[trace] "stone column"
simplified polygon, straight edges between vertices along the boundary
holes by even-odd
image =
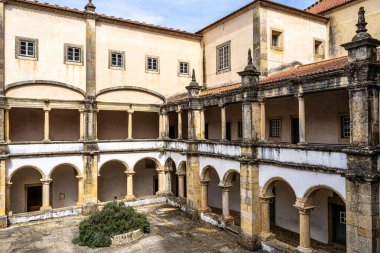
[[[40,210],[43,211],[48,211],[52,210],[52,208],[50,204],[50,185],[52,181],[50,178],[46,178],[48,179],[41,179],[42,185],[42,206]]]
[[[165,188],[165,179],[164,168],[160,167],[156,169],[156,170],[158,174],[158,192],[156,192],[156,195],[160,195],[164,194]]]
[[[222,188],[222,202],[223,216],[225,220],[231,220],[233,219],[231,215],[230,214],[230,208],[229,195],[231,187],[232,186],[221,186]]]
[[[83,176],[77,176],[78,184],[78,196],[77,203],[77,207],[81,207],[84,201],[84,181]]]
[[[205,120],[204,109],[203,107],[200,111],[200,139],[204,140],[205,138]]]
[[[128,139],[131,140],[133,139],[133,113],[135,112],[131,111],[128,111]]]
[[[129,171],[125,172],[127,175],[127,194],[125,198],[127,200],[131,200],[135,199],[135,197],[133,191],[133,177],[135,173],[134,171],[131,171],[127,170]]]
[[[185,175],[183,174],[178,174],[178,196],[181,198],[185,198]]]
[[[299,232],[300,238],[300,244],[298,248],[297,247],[298,252],[306,253],[310,253],[313,252],[312,247],[311,249],[310,230],[310,213],[312,209],[313,208],[297,208],[299,209],[300,219],[300,234]]]
[[[167,140],[169,137],[169,117],[168,113],[165,113],[164,116],[164,127],[165,125],[164,131],[164,135]]]
[[[5,196],[6,200],[6,215],[11,216],[12,214],[11,205],[10,192],[12,184],[11,182],[10,182],[6,184]]]
[[[182,139],[182,114],[180,110],[178,112],[177,110],[178,120],[178,139]]]
[[[220,107],[221,109],[221,140],[224,141],[226,140],[226,113],[225,109],[226,109],[224,105]]]
[[[5,123],[4,128],[5,134],[4,132],[5,136],[5,141],[6,143],[10,143],[11,142],[10,139],[10,116],[9,118],[10,112],[10,108],[6,108],[4,112],[5,116]]]
[[[211,212],[211,210],[209,206],[208,205],[208,185],[210,181],[211,180],[204,180],[199,182],[201,182],[201,211],[204,212]]]
[[[260,103],[260,140],[263,142],[267,141],[266,140],[266,115],[265,100],[261,100]]]
[[[261,237],[265,240],[266,240],[272,236],[272,234],[270,228],[270,204],[274,199],[274,197],[262,197],[261,199],[260,197],[261,207],[261,212],[262,226],[262,230]]]
[[[80,141],[84,139],[84,110],[79,110],[80,114]]]
[[[296,97],[298,97],[299,107],[299,143],[301,144],[305,144],[306,142],[306,128],[305,109],[305,102],[304,95],[302,94],[300,94]]]
[[[84,156],[84,171],[83,175],[84,179],[84,203],[86,207],[83,214],[87,214],[87,211],[91,212],[93,207],[98,203],[98,156],[96,155],[92,155],[88,154]]]
[[[44,140],[45,142],[49,142],[50,141],[49,136],[50,132],[49,127],[49,115],[50,109],[46,108],[44,110]]]

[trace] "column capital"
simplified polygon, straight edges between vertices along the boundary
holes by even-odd
[[[132,175],[132,176],[137,173],[132,170],[128,170],[123,173],[127,174],[128,176]]]
[[[49,107],[43,107],[45,108],[41,108],[43,109],[45,113],[48,112],[52,111],[51,110],[51,108]]]
[[[10,188],[11,187],[13,183],[11,182],[6,182],[5,186],[7,187],[5,188]]]
[[[232,184],[219,183],[221,184],[217,185],[222,188],[223,191],[230,191],[230,190],[232,186]]]
[[[79,181],[83,180],[84,178],[81,174],[80,176],[76,176],[76,177],[78,180]]]
[[[129,114],[132,114],[136,111],[132,110],[127,110],[128,115]]]
[[[305,93],[298,93],[294,96],[299,100],[304,99],[305,95]]]
[[[50,178],[43,178],[45,179],[40,179],[40,181],[44,184],[50,184],[53,180]]]
[[[276,197],[274,196],[264,196],[266,197],[263,196],[261,197],[260,198],[260,202],[263,203],[269,203]]]
[[[208,185],[208,184],[211,180],[206,179],[204,180],[200,180],[201,184],[204,185]]]
[[[263,97],[261,98],[259,98],[258,101],[260,104],[265,104],[266,103],[268,99],[267,99]]]

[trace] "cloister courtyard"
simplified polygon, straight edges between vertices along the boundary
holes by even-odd
[[[160,204],[155,205],[149,205],[136,208],[139,212],[147,213],[151,226],[151,232],[135,243],[98,249],[92,249],[72,244],[71,240],[79,234],[78,228],[80,222],[86,217],[82,216],[75,216],[43,221],[34,222],[22,225],[16,225],[0,231],[0,239],[1,243],[0,252],[58,252],[62,253],[71,252],[152,252],[156,253],[163,252],[219,252],[223,253],[242,252],[251,252],[239,246],[235,236],[225,231],[202,222],[190,220],[184,213],[175,208]]]

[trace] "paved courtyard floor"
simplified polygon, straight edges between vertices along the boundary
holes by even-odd
[[[24,225],[14,226],[4,230],[0,230],[0,252],[52,252],[56,253],[75,252],[148,252],[156,253],[165,252],[218,252],[222,253],[237,252],[251,252],[238,245],[235,237],[228,233],[220,229],[208,225],[202,222],[195,222],[184,216],[184,214],[177,209],[161,205],[151,205],[137,208],[139,212],[147,213],[151,224],[151,233],[145,236],[137,242],[127,245],[93,250],[89,248],[71,244],[71,240],[79,234],[78,225],[85,217],[70,217],[46,221],[35,222]]]

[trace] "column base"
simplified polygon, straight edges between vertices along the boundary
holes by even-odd
[[[157,193],[156,191],[156,195],[161,196],[173,196],[173,193],[171,192],[162,191],[158,191]]]
[[[5,215],[1,216],[0,217],[0,229],[2,229],[7,228],[8,224],[8,217]]]
[[[298,246],[296,250],[297,253],[310,253],[314,252],[312,248],[306,248],[299,246]]]
[[[222,218],[225,223],[228,224],[233,224],[234,220],[235,219],[231,216],[223,216]]]
[[[238,240],[239,244],[248,249],[252,251],[256,251],[260,249],[261,249],[261,241],[259,237],[257,236],[252,236],[242,233],[239,236]]]
[[[47,212],[52,211],[52,207],[50,206],[46,206],[48,207],[41,207],[40,210],[41,211]]]
[[[212,211],[213,210],[209,207],[204,207],[206,208],[200,208],[199,211],[205,213],[211,213]]]
[[[80,208],[81,206],[82,208],[83,202],[77,202],[76,205],[76,207]]]
[[[273,233],[269,232],[262,232],[261,234],[261,238],[263,241],[267,241],[275,237],[275,235]]]
[[[127,195],[127,197],[126,195],[124,199],[128,201],[134,200],[137,198],[133,195]]]

